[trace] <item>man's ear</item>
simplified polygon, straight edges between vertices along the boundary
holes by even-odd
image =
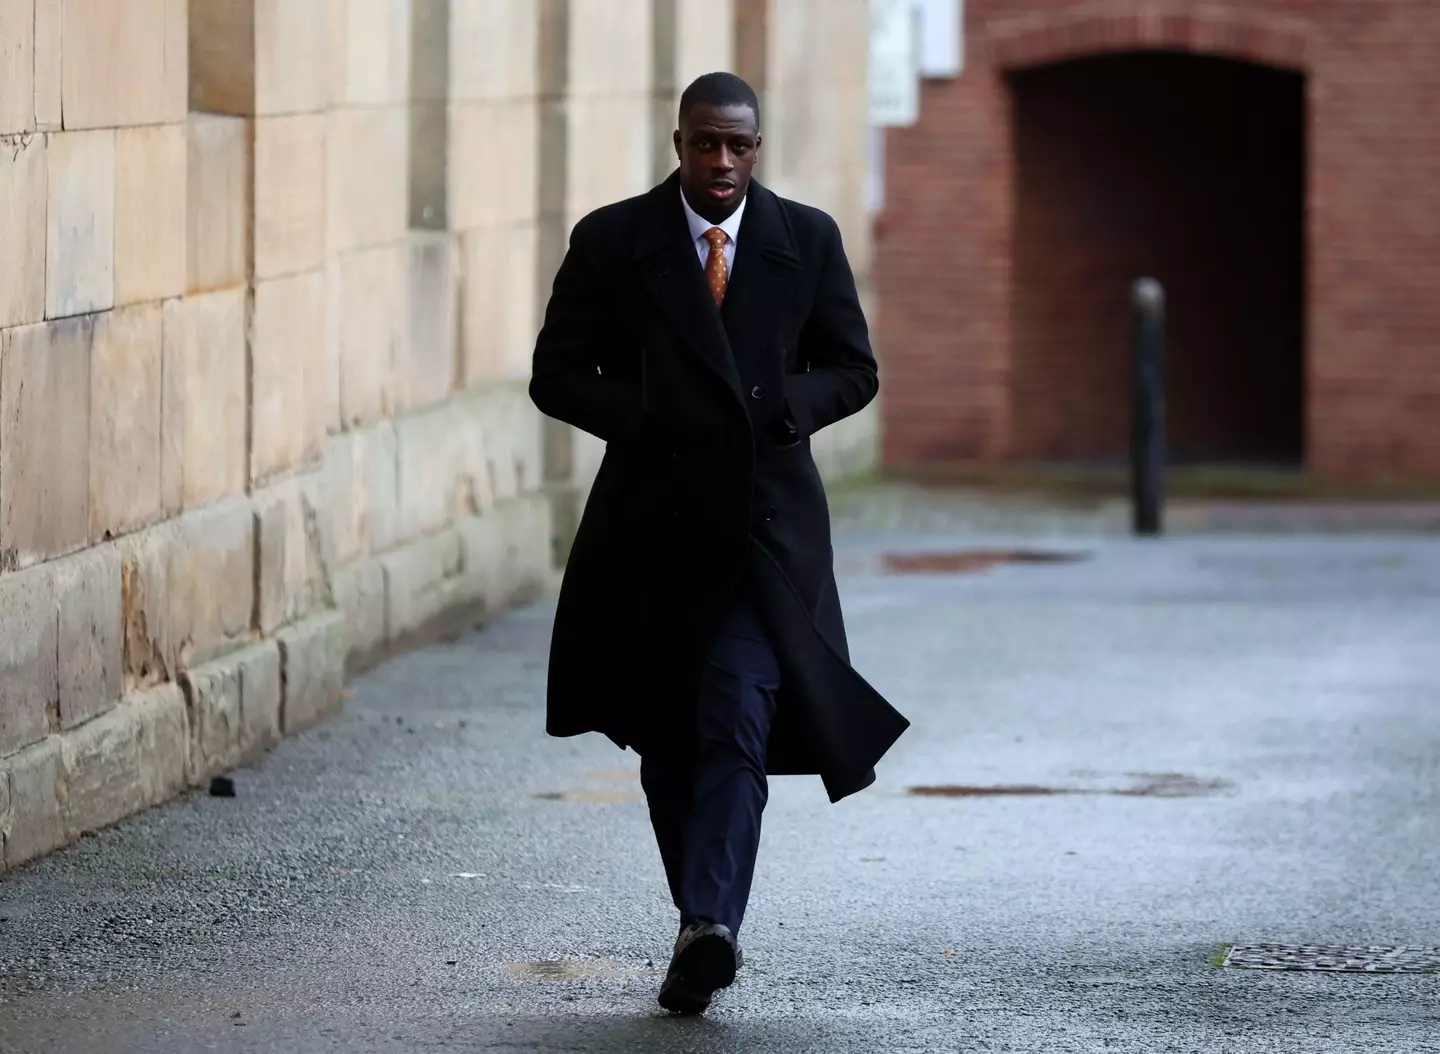
[[[673,133],[672,140],[676,156],[678,162],[681,158],[681,150],[682,138],[680,130],[677,128]]]

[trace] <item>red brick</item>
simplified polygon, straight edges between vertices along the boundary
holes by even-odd
[[[1440,128],[1440,8],[1424,0],[1251,0],[1243,5],[1169,0],[972,0],[967,6],[967,65],[959,79],[924,83],[919,125],[889,133],[886,210],[876,229],[876,278],[884,307],[877,329],[886,372],[884,459],[895,467],[927,460],[976,461],[1114,457],[1123,451],[1128,419],[1125,283],[1139,269],[1164,268],[1172,307],[1172,437],[1181,451],[1237,459],[1286,451],[1320,477],[1440,479]],[[1278,274],[1263,242],[1245,234],[1275,217],[1226,203],[1247,191],[1232,162],[1251,148],[1226,142],[1222,128],[1198,129],[1214,148],[1198,157],[1164,144],[1167,135],[1126,127],[1125,106],[1112,102],[1096,114],[1093,85],[1080,94],[1035,89],[1035,78],[1008,75],[1036,65],[1142,49],[1193,52],[1297,71],[1304,75],[1303,284],[1290,292],[1289,334],[1252,295]],[[1268,370],[1261,366],[1284,343],[1304,369]],[[1275,175],[1263,152],[1250,152],[1251,181]],[[1125,188],[1134,204],[1120,209],[1106,187],[1108,179]],[[1171,206],[1151,200],[1154,181],[1171,185]],[[1234,245],[1248,245],[1255,259],[1235,258]]]

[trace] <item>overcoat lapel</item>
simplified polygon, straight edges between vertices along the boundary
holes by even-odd
[[[762,353],[770,350],[769,340],[778,330],[776,317],[787,302],[791,279],[800,272],[801,262],[791,234],[774,194],[752,181],[738,236],[734,273],[727,289],[721,316],[731,347]]]
[[[679,197],[678,176],[674,175],[648,193],[644,227],[635,240],[635,254],[639,278],[650,296],[678,334],[732,392],[737,400],[741,398],[740,381],[727,335],[694,250]]]

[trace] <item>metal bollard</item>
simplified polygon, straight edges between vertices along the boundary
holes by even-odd
[[[1142,278],[1133,283],[1131,293],[1133,321],[1131,473],[1131,490],[1134,532],[1139,535],[1157,536],[1163,533],[1164,479],[1166,462],[1164,380],[1165,293],[1160,283],[1152,278]]]

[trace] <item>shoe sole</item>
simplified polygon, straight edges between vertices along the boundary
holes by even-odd
[[[710,935],[700,938],[688,945],[675,965],[679,973],[678,983],[664,987],[659,996],[660,1005],[668,1011],[685,1014],[698,1014],[708,1007],[713,992],[732,985],[736,972],[736,956],[733,947],[720,935]]]

